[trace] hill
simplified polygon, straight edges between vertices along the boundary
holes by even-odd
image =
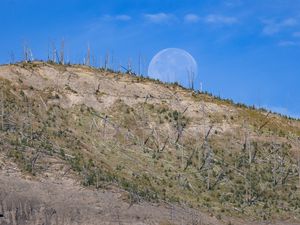
[[[40,62],[12,64],[0,66],[0,181],[0,216],[0,224],[187,224],[256,224],[262,221],[269,221],[273,224],[300,224],[300,154],[299,149],[300,121],[214,97],[210,95],[189,90],[174,84],[167,84],[141,77],[77,65],[62,65]]]

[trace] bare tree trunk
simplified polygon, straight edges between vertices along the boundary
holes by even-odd
[[[30,139],[32,143],[33,137],[33,129],[32,125],[31,110],[31,103],[29,99],[28,102],[28,117],[30,129]]]
[[[5,113],[4,104],[4,95],[2,90],[1,93],[1,127],[3,131],[4,129],[4,117]]]
[[[24,43],[23,52],[24,56],[24,60],[27,64],[28,60],[28,48],[26,43]]]
[[[249,168],[252,162],[252,155],[250,142],[248,140],[247,147],[249,156],[249,160],[248,164],[249,162]]]
[[[10,53],[10,63],[13,64],[15,63],[15,55],[13,51]]]
[[[277,164],[276,166],[276,157],[273,157],[273,166],[272,170],[273,174],[273,186],[274,188],[277,184],[276,171]]]
[[[52,44],[52,62],[55,63],[56,63],[56,59],[57,53],[56,48],[54,42]]]
[[[96,67],[96,62],[95,55],[93,53],[91,57],[92,59],[91,65],[94,67]]]
[[[104,67],[105,71],[107,71],[109,62],[109,52],[107,52],[105,58]]]
[[[130,57],[128,61],[127,71],[131,76],[132,68],[132,63]]]
[[[27,48],[27,56],[29,57],[29,61],[34,61],[33,53],[32,52],[30,48]]]
[[[65,43],[63,38],[61,43],[60,58],[60,64],[64,65],[64,49]]]
[[[32,157],[31,162],[31,172],[34,173],[35,166],[36,162],[38,159],[40,155],[39,156],[39,152],[37,152],[35,156]]]
[[[111,68],[110,69],[114,70],[114,59],[115,61],[114,57],[114,53],[112,50],[111,57]]]
[[[212,153],[211,149],[208,145],[208,150],[207,154],[208,154],[206,163],[207,165],[207,190],[210,190],[211,189],[211,185],[210,181],[212,169],[211,167]]]
[[[85,62],[86,66],[90,66],[90,47],[88,43],[87,52],[86,61]]]
[[[50,59],[50,46],[49,41],[48,39],[47,53],[47,60],[49,63]]]
[[[97,59],[98,63],[99,63],[99,67],[97,68],[101,69],[103,64],[102,65],[103,61],[102,63],[102,58],[100,54],[99,59]]]
[[[299,189],[300,187],[300,154],[298,154],[298,168],[299,182]]]
[[[138,68],[138,75],[141,76],[141,54],[139,54]]]
[[[187,69],[188,78],[189,88],[194,89],[194,85],[195,75],[194,71],[191,70],[193,69]]]
[[[103,137],[105,140],[106,136],[106,127],[108,119],[108,118],[106,115],[103,119],[103,128],[104,126],[103,131]]]
[[[211,174],[211,170],[209,167],[208,171],[207,180],[207,190],[210,190],[210,178]]]

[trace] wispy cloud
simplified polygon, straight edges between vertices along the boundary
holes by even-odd
[[[200,21],[200,17],[198,15],[194,14],[186,14],[184,17],[184,21],[188,23],[195,23]]]
[[[293,37],[298,37],[296,38],[300,37],[300,32],[294,32],[293,35]]]
[[[280,21],[268,20],[264,20],[263,22],[264,26],[263,30],[263,34],[268,35],[273,35],[282,31],[285,29],[289,28],[294,27],[297,25],[298,25],[298,21],[296,19],[292,18],[288,18]]]
[[[238,19],[234,17],[225,16],[221,15],[213,14],[211,14],[205,17],[205,22],[208,23],[212,24],[229,25],[236,24],[238,21]]]
[[[118,15],[114,17],[116,18],[114,19],[122,21],[127,21],[131,20],[131,17],[128,15]]]
[[[239,6],[243,3],[242,2],[241,0],[226,0],[228,1],[224,1],[225,6],[230,7],[234,7]]]
[[[132,19],[131,16],[125,14],[121,14],[119,15],[105,15],[101,18],[104,20],[109,21],[125,21],[123,22],[130,21]]]
[[[278,44],[278,46],[285,47],[296,46],[300,46],[300,43],[295,41],[280,41]]]
[[[156,14],[144,14],[144,18],[148,21],[154,23],[166,23],[171,21],[175,19],[175,16],[172,14],[162,13],[158,13]]]

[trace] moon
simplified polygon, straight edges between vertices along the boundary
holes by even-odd
[[[152,59],[149,65],[148,70],[148,76],[154,79],[157,79],[164,82],[172,83],[176,82],[186,87],[191,88],[191,78],[192,76],[194,81],[197,76],[198,70],[197,63],[193,56],[186,51],[182,49],[174,48],[167,48],[157,53]]]

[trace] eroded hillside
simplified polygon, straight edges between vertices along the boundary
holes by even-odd
[[[184,221],[186,224],[201,223],[190,216],[199,214],[204,224],[212,224],[247,223],[242,219],[247,218],[247,222],[266,220],[297,224],[300,220],[300,204],[299,147],[300,121],[284,118],[265,111],[252,109],[210,96],[184,89],[176,85],[166,85],[159,82],[143,78],[80,66],[65,66],[34,62],[0,67],[0,136],[0,165],[5,172],[14,165],[21,175],[10,175],[30,184],[29,179],[38,183],[42,181],[72,180],[78,185],[89,189],[88,196],[112,186],[124,193],[120,207],[126,203],[130,207],[143,207],[139,204],[147,204],[141,212],[153,204],[170,204],[174,207],[184,206],[195,209]],[[157,220],[134,219],[126,223],[149,224],[182,224],[178,219],[168,217]],[[170,212],[163,206],[155,209],[163,215]],[[51,205],[52,198],[46,200],[36,195],[37,200]],[[81,218],[77,224],[94,224]],[[58,219],[47,224],[65,224]],[[23,193],[20,198],[31,196]],[[83,210],[87,210],[82,200]]]

